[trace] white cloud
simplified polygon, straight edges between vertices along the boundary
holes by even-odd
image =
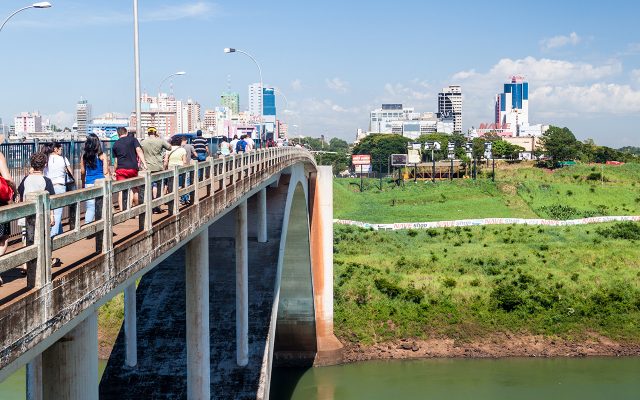
[[[44,119],[49,119],[51,123],[61,128],[67,127],[71,128],[75,121],[75,114],[70,113],[63,111],[59,111],[53,114],[43,115]]]
[[[419,83],[419,87],[416,88],[399,83],[391,84],[393,83],[386,83],[384,86],[384,90],[387,95],[392,97],[396,101],[404,102],[408,100],[411,102],[411,100],[418,100],[433,99],[433,94],[426,91],[424,85]]]
[[[609,114],[620,115],[640,113],[640,91],[635,90],[628,85],[624,85],[612,83],[596,83],[589,85],[545,86],[539,87],[530,93],[530,101],[539,108],[538,114],[550,118],[562,118],[570,116],[585,116],[589,114]]]
[[[630,72],[631,81],[635,84],[640,85],[640,69],[635,69]]]
[[[339,93],[347,93],[349,90],[349,86],[348,82],[344,81],[337,77],[330,79],[325,79],[326,84],[328,88]]]
[[[540,43],[543,49],[548,49],[546,50],[563,47],[568,45],[572,45],[574,46],[580,43],[583,39],[575,32],[571,32],[568,36],[558,35],[560,36],[555,36],[551,38],[543,39]]]
[[[294,91],[298,91],[302,90],[303,87],[302,82],[299,78],[297,78],[291,82],[291,86]]]

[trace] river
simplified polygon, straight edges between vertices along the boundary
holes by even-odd
[[[322,400],[389,399],[396,400],[419,399],[475,400],[496,399],[561,399],[565,400],[640,399],[640,357],[625,358],[560,358],[546,359],[534,358],[512,359],[437,359],[402,361],[376,361],[305,370],[287,369],[275,369],[271,387],[271,400]]]

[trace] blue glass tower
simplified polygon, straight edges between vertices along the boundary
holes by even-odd
[[[274,88],[263,88],[263,116],[274,116],[276,115],[275,92]]]

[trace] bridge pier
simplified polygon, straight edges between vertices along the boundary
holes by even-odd
[[[27,364],[26,369],[26,390],[27,388],[26,399],[29,400],[43,400],[42,371],[42,354],[40,354],[35,357]]]
[[[267,197],[266,188],[262,188],[258,193],[257,200],[257,227],[258,231],[257,236],[257,240],[259,243],[263,243],[267,242],[268,238],[267,231]]]
[[[125,288],[124,293],[124,322],[125,342],[126,350],[125,365],[129,367],[135,367],[137,364],[137,347],[136,306],[136,283],[134,282]]]
[[[209,317],[209,238],[208,229],[204,229],[201,233],[186,244],[186,326],[187,348],[187,399],[210,399],[210,340]]]
[[[236,207],[236,230],[235,234],[236,264],[236,348],[237,366],[246,366],[248,363],[248,241],[247,218],[247,201],[245,200]]]
[[[98,400],[98,353],[97,326],[97,313],[94,312],[56,343],[42,353],[42,377],[44,400]]]

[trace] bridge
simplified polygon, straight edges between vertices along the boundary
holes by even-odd
[[[306,365],[328,364],[340,361],[342,347],[333,334],[333,283],[332,168],[317,166],[310,152],[300,148],[260,149],[246,154],[201,162],[124,181],[99,180],[95,187],[52,196],[45,192],[33,194],[26,202],[0,207],[0,224],[24,218],[36,222],[34,244],[14,243],[0,261],[0,271],[5,277],[21,265],[27,264],[27,277],[16,276],[0,288],[0,382],[26,364],[28,399],[169,398],[268,398],[273,360]],[[100,384],[98,380],[97,309],[116,295],[124,292],[124,323]],[[49,210],[64,207],[82,208],[83,202],[93,199],[99,203],[96,222],[82,224],[81,212],[73,213],[63,233],[49,240]],[[170,189],[153,198],[152,186],[168,185]],[[131,205],[131,190],[140,190],[141,204]],[[125,200],[124,209],[114,210],[114,201],[122,193]],[[189,194],[193,202],[182,206],[180,197]],[[62,259],[62,266],[52,266],[52,256]]]

